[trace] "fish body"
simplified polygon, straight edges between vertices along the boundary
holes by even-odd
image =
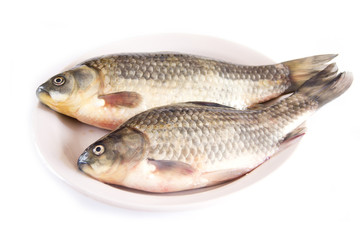
[[[337,74],[337,67],[332,64],[304,84],[292,95],[272,105],[254,110],[238,110],[233,108],[212,103],[197,102],[187,103],[181,103],[150,109],[131,118],[117,129],[89,146],[79,158],[78,163],[79,169],[102,182],[114,184],[151,192],[172,192],[209,186],[243,176],[254,169],[282,149],[284,144],[304,133],[303,122],[320,107],[343,93],[350,85],[353,77],[348,73]]]
[[[149,109],[178,102],[197,101],[214,102],[239,109],[244,109],[258,103],[263,102],[295,90],[304,82],[326,67],[326,63],[337,55],[322,55],[289,61],[273,65],[257,66],[244,66],[192,55],[172,53],[147,53],[145,54],[128,54],[103,56],[86,61],[65,72],[55,75],[37,89],[37,95],[40,101],[56,111],[77,119],[82,122],[102,128],[113,130],[134,115]]]

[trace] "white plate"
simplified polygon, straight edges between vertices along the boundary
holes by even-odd
[[[117,188],[94,180],[78,170],[76,163],[79,156],[86,147],[108,132],[86,125],[75,120],[57,113],[39,103],[34,103],[33,127],[35,140],[38,151],[46,164],[55,174],[75,189],[93,198],[116,206],[144,210],[158,210],[181,209],[197,206],[218,198],[240,190],[261,179],[285,161],[294,149],[295,145],[267,162],[246,176],[230,183],[215,187],[167,194],[153,194],[122,188]],[[133,38],[117,42],[98,49],[74,61],[74,65],[88,58],[104,54],[128,52],[171,51],[196,54],[241,64],[255,65],[272,64],[273,61],[259,53],[243,46],[227,41],[215,38],[202,36],[179,34],[166,34]]]

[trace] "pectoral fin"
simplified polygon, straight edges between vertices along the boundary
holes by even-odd
[[[148,159],[148,163],[153,166],[155,167],[153,172],[156,173],[162,174],[166,174],[179,175],[177,174],[184,175],[189,175],[193,174],[196,170],[190,165],[179,161],[159,160]]]
[[[100,95],[99,98],[104,99],[106,104],[121,106],[127,107],[130,108],[134,108],[138,106],[142,101],[143,100],[142,96],[138,93],[137,92],[125,91],[121,91],[123,92],[118,92],[104,95]]]
[[[192,189],[195,188],[203,187],[203,184],[199,183],[198,176],[198,171],[190,165],[186,163],[178,161],[161,160],[147,159],[146,169],[142,173],[143,175],[148,176],[145,184],[147,184],[150,186],[148,189],[153,192],[173,192]]]

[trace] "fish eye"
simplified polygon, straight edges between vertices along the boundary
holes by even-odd
[[[104,153],[105,149],[103,145],[98,145],[93,148],[93,153],[98,156]]]
[[[53,80],[53,84],[57,86],[60,86],[64,84],[65,82],[65,78],[61,76],[57,76],[59,77],[55,77]]]

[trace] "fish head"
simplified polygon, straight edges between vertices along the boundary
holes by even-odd
[[[123,185],[123,181],[127,175],[134,168],[143,160],[147,159],[148,151],[148,140],[145,134],[138,130],[126,127],[117,130],[100,139],[88,147],[80,156],[77,163],[80,170],[94,178],[103,182],[119,185]]]
[[[85,65],[80,65],[70,70],[63,72],[52,77],[44,83],[38,87],[36,92],[37,96],[42,103],[48,106],[54,110],[64,114],[70,116],[74,117],[74,114],[78,109],[85,97],[88,98],[90,94],[94,95],[98,88],[98,74],[96,70]],[[83,94],[86,92],[88,94]]]

